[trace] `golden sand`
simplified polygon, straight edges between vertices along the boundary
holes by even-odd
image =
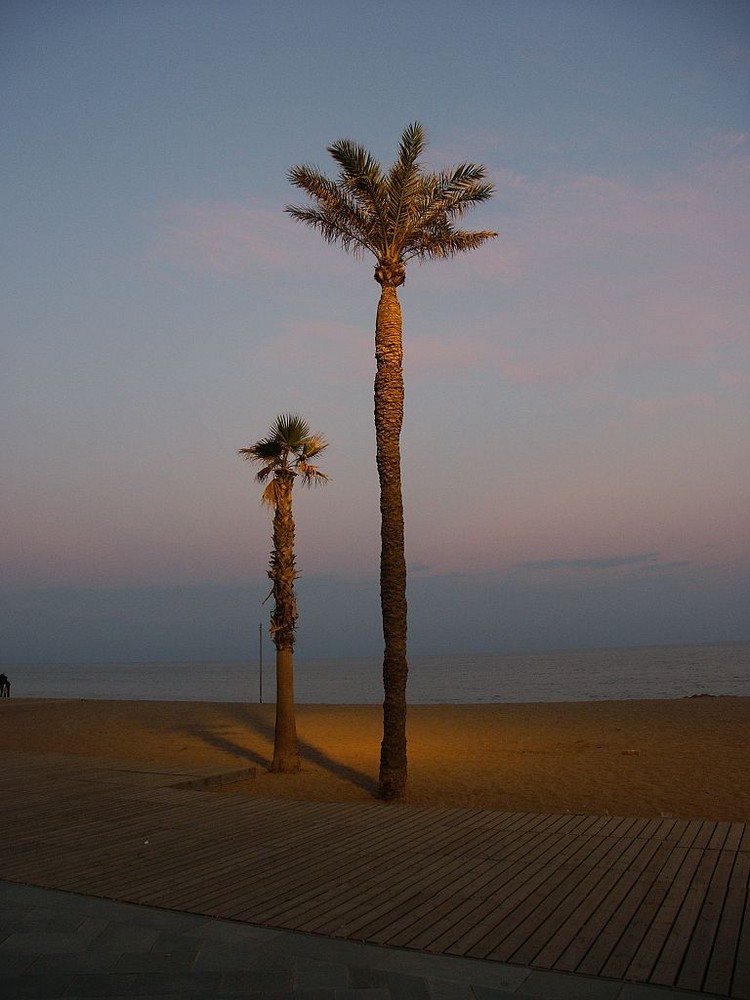
[[[502,810],[750,821],[750,698],[704,697],[680,700],[409,707],[409,782],[407,804],[469,807]],[[256,766],[256,778],[226,786],[223,793],[313,800],[372,802],[375,795],[382,721],[380,706],[297,706],[297,723],[303,771],[295,776],[269,774],[275,706],[219,703],[95,701],[13,699],[0,703],[0,752],[57,753],[147,761],[176,761],[216,768],[218,772]]]

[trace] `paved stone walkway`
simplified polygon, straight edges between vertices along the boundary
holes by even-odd
[[[98,1000],[122,997],[155,1000],[174,998],[217,1000],[510,1000],[667,1000],[672,997],[693,1000],[710,995],[529,969],[500,963],[387,948],[129,904],[0,881],[0,996],[5,1000]]]

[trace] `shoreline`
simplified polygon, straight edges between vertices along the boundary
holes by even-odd
[[[695,695],[649,700],[409,705],[408,714],[409,782],[406,805],[477,808],[510,811],[750,821],[750,696]],[[133,761],[181,761],[225,771],[254,766],[256,778],[222,787],[217,794],[327,801],[375,802],[382,718],[382,705],[297,705],[297,727],[303,770],[294,776],[268,773],[272,750],[275,705],[254,703],[31,698],[1,699],[0,753],[65,754]]]

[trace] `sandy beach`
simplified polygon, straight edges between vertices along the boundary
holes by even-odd
[[[553,813],[578,813],[750,821],[750,698],[702,697],[670,701],[581,702],[577,703],[412,706],[409,711],[409,787],[407,804]],[[228,785],[216,793],[326,801],[374,801],[382,721],[380,706],[298,706],[297,723],[303,770],[299,775],[273,775],[267,771],[272,751],[274,706],[189,702],[82,701],[12,699],[0,703],[0,749],[1,753],[66,754],[155,762],[177,761],[216,767],[217,772],[255,766],[256,778]]]

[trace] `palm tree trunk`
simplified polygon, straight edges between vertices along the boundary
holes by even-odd
[[[300,769],[300,759],[298,754],[294,698],[293,650],[289,648],[276,648],[276,710],[274,751],[271,769],[273,772],[288,773],[297,773]]]
[[[383,681],[384,685],[383,721],[379,784],[379,796],[386,800],[401,799],[405,793],[407,774],[406,730],[407,634],[406,573],[399,441],[403,418],[404,391],[402,367],[402,336],[401,311],[395,287],[383,284],[376,319],[376,356],[377,368],[374,389],[377,464],[380,482],[381,542],[380,586],[384,641]]]
[[[292,513],[292,491],[295,475],[291,470],[277,470],[275,477],[277,486],[273,522],[273,549],[269,574],[273,582],[274,606],[271,615],[271,633],[276,649],[276,714],[274,752],[271,770],[275,772],[292,773],[300,770],[297,742],[293,681],[293,663],[294,631],[297,615],[294,582],[296,577],[294,548],[295,528]]]

